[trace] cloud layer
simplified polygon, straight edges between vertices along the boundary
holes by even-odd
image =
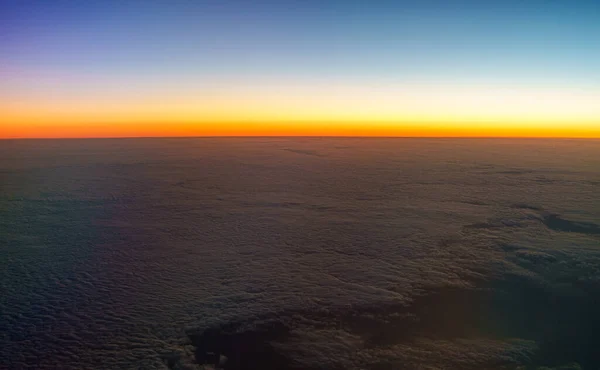
[[[595,312],[600,294],[600,206],[597,195],[600,151],[597,141],[348,139],[175,139],[51,141],[8,141],[0,149],[0,242],[1,250],[1,365],[10,368],[76,368],[375,369],[435,369],[596,368],[600,362],[596,351],[600,322]]]

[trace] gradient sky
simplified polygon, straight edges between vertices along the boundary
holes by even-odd
[[[600,1],[433,1],[231,1],[227,0],[169,1],[0,1],[0,137],[178,136],[183,135],[360,135],[437,136],[543,136],[600,137]]]

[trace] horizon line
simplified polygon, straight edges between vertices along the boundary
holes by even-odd
[[[99,140],[122,139],[230,139],[253,138],[310,138],[314,139],[331,138],[345,138],[349,139],[353,138],[360,139],[517,139],[550,140],[600,140],[600,137],[566,136],[467,136],[417,136],[373,135],[181,135],[179,136],[113,136],[51,137],[0,137],[0,141],[21,140]]]

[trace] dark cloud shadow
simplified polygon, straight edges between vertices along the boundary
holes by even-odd
[[[600,235],[600,226],[593,223],[587,222],[577,222],[568,220],[563,218],[558,215],[554,214],[550,214],[545,216],[543,220],[544,224],[549,228],[556,231],[572,232],[579,233],[595,235]]]
[[[516,369],[518,364],[523,369],[537,369],[545,366],[553,368],[573,363],[591,370],[600,360],[600,352],[596,351],[600,343],[600,317],[597,313],[600,291],[596,286],[574,293],[574,289],[561,291],[522,276],[509,276],[504,279],[474,288],[449,287],[432,289],[415,298],[410,304],[393,304],[322,310],[292,310],[238,320],[199,331],[189,331],[188,336],[195,349],[195,361],[200,364],[210,364],[223,369],[344,369],[348,368],[375,369],[414,369],[420,366],[442,366],[449,369]],[[468,340],[476,342],[494,340],[509,344],[515,337],[537,343],[537,350],[528,347],[482,358],[476,356],[476,351],[448,358],[434,352],[425,360],[409,355],[423,350],[421,341],[458,342]],[[304,346],[309,347],[316,341],[322,350],[333,347],[340,336],[360,339],[345,352],[325,352],[321,354],[325,361],[313,362],[297,354]],[[392,355],[399,348],[410,348],[409,354]],[[537,263],[555,263],[553,258],[541,258]],[[385,354],[374,359],[373,353]],[[302,333],[312,333],[308,338]]]
[[[298,154],[301,154],[313,156],[324,157],[325,155],[314,150],[295,149],[293,148],[284,148],[283,150]]]

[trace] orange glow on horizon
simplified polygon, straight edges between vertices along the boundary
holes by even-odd
[[[440,123],[426,122],[421,123],[361,121],[354,122],[285,121],[281,122],[195,122],[173,123],[165,122],[73,125],[65,124],[26,124],[6,126],[0,130],[0,138],[6,139],[15,138],[92,138],[115,137],[182,137],[205,136],[346,136],[385,137],[522,137],[559,138],[600,138],[600,125],[558,125],[547,127],[535,125],[488,123],[476,123],[460,124],[453,122]]]
[[[426,85],[398,86],[374,86],[335,84],[279,84],[266,84],[253,88],[247,84],[236,85],[232,83],[206,90],[182,89],[163,94],[143,90],[78,93],[74,90],[62,95],[0,94],[0,138],[154,137],[169,136],[404,136],[417,137],[549,137],[600,138],[600,91],[490,86],[430,86]]]

